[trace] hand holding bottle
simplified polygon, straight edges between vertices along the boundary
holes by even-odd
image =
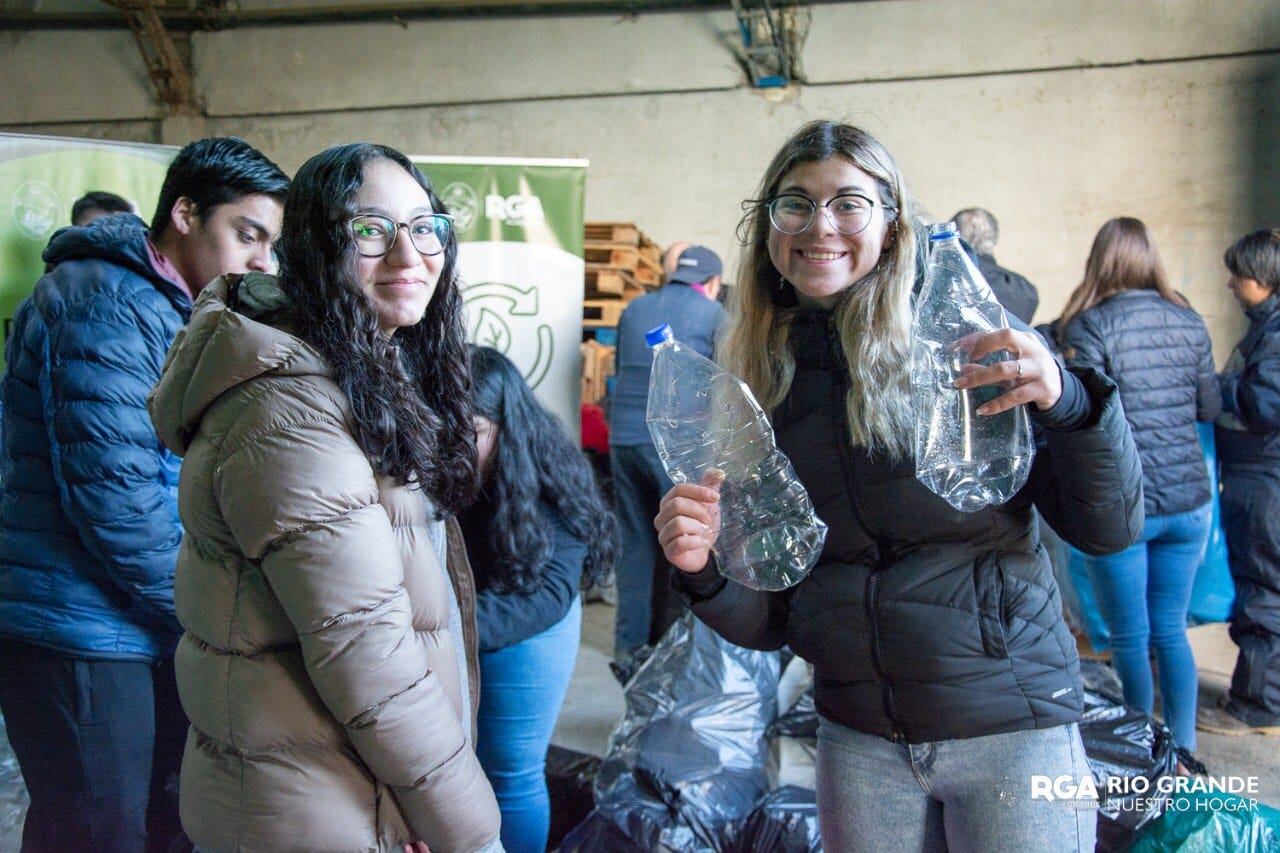
[[[719,573],[752,589],[776,591],[796,585],[808,574],[821,552],[828,528],[814,513],[812,502],[785,454],[778,449],[767,417],[744,382],[696,351],[680,345],[667,325],[649,331],[645,337],[654,351],[646,418],[655,449],[670,479],[676,484],[694,484],[716,491],[714,526],[704,512],[681,501],[670,503],[657,529],[666,533],[662,546],[677,558],[671,561],[687,572],[696,572],[706,565],[708,552],[714,545]],[[711,503],[706,492],[676,488],[670,497]]]
[[[953,383],[958,390],[1005,383],[1009,390],[977,409],[978,414],[986,416],[995,415],[1019,405],[1032,404],[1042,411],[1052,407],[1061,396],[1063,387],[1060,366],[1037,335],[1010,329],[1002,329],[994,332],[969,335],[954,344],[957,351],[968,351],[968,363],[961,368],[962,376]],[[1000,351],[1008,352],[1014,358],[988,365],[978,363],[987,355]]]
[[[720,496],[719,487],[724,477],[723,472],[713,469],[706,473],[700,485],[689,483],[678,483],[663,497],[654,525],[658,532],[659,542],[668,561],[683,573],[695,574],[706,568],[710,553],[720,533]]]

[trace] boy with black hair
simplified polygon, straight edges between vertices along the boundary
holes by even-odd
[[[84,226],[100,217],[117,213],[136,213],[136,209],[133,204],[126,199],[116,194],[104,191],[90,191],[75,201],[71,211],[71,224],[75,226]]]
[[[115,215],[56,232],[43,254],[48,270],[16,312],[0,386],[4,440],[0,465],[0,622],[0,708],[31,799],[24,829],[23,850],[162,851],[182,835],[169,777],[178,771],[187,728],[174,681],[173,652],[180,630],[173,605],[173,577],[182,530],[177,511],[178,458],[163,448],[153,430],[145,405],[174,337],[190,316],[192,300],[207,283],[224,272],[274,271],[273,242],[279,232],[288,177],[265,156],[238,138],[202,139],[183,148],[168,170],[151,229],[136,215]]]

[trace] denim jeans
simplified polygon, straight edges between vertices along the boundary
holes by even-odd
[[[1178,745],[1194,752],[1198,680],[1194,659],[1186,632],[1187,616],[1194,579],[1210,528],[1213,507],[1207,505],[1191,511],[1163,516],[1147,516],[1140,542],[1116,554],[1088,558],[1087,563],[1097,603],[1110,631],[1114,665],[1122,683],[1126,704],[1151,714],[1154,704],[1153,681],[1148,648],[1155,649],[1164,715]]]
[[[816,765],[818,815],[825,853],[969,853],[1093,852],[1096,832],[1096,802],[1031,800],[1032,775],[1069,776],[1077,783],[1090,773],[1077,725],[911,745],[896,743],[822,719],[819,728]]]
[[[573,670],[579,645],[582,613],[580,596],[575,598],[567,615],[558,623],[545,631],[510,647],[480,655],[482,693],[478,714],[477,755],[495,791],[502,818],[500,841],[509,853],[542,853],[546,848],[550,823],[550,803],[545,777],[545,763],[548,746]]]
[[[673,486],[652,445],[611,447],[610,455],[616,515],[620,531],[621,547],[615,571],[618,598],[615,631],[615,656],[621,659],[643,645],[655,643],[680,615],[680,602],[670,590],[668,564],[659,546],[653,523],[662,497]]]

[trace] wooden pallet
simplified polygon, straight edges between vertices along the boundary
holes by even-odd
[[[620,299],[586,299],[583,304],[583,326],[587,328],[616,327],[627,302]]]
[[[651,264],[661,270],[662,250],[657,244],[650,240],[642,234],[639,246],[641,256],[648,259]]]
[[[584,225],[584,260],[589,266],[606,267],[629,272],[639,286],[650,288],[658,287],[662,279],[661,250],[657,244],[632,223],[620,222],[591,222]]]
[[[581,344],[580,349],[583,361],[581,385],[581,402],[586,403],[597,403],[605,396],[608,378],[615,373],[616,347],[603,345],[592,339]]]
[[[611,296],[620,297],[624,295],[629,288],[634,289],[639,287],[632,273],[626,270],[605,267],[601,268],[588,267],[585,273],[585,294],[587,299],[604,298]]]
[[[584,248],[584,259],[587,263],[598,264],[627,269],[635,269],[644,262],[637,247],[617,244],[603,244],[585,243]]]
[[[619,222],[587,222],[584,227],[584,239],[588,242],[623,244],[629,246],[640,246],[644,242],[652,242],[643,236],[635,224]]]

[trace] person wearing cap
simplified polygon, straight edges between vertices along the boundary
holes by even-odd
[[[715,337],[726,314],[715,298],[720,286],[722,263],[717,254],[702,245],[678,244],[668,251],[665,285],[629,303],[619,322],[616,361],[617,380],[610,407],[610,462],[622,548],[616,570],[618,605],[615,633],[615,671],[622,677],[630,673],[634,651],[658,640],[679,614],[679,606],[668,591],[667,570],[652,522],[662,495],[672,487],[649,437],[645,419],[652,356],[644,333],[664,323],[670,325],[678,341],[711,358]]]

